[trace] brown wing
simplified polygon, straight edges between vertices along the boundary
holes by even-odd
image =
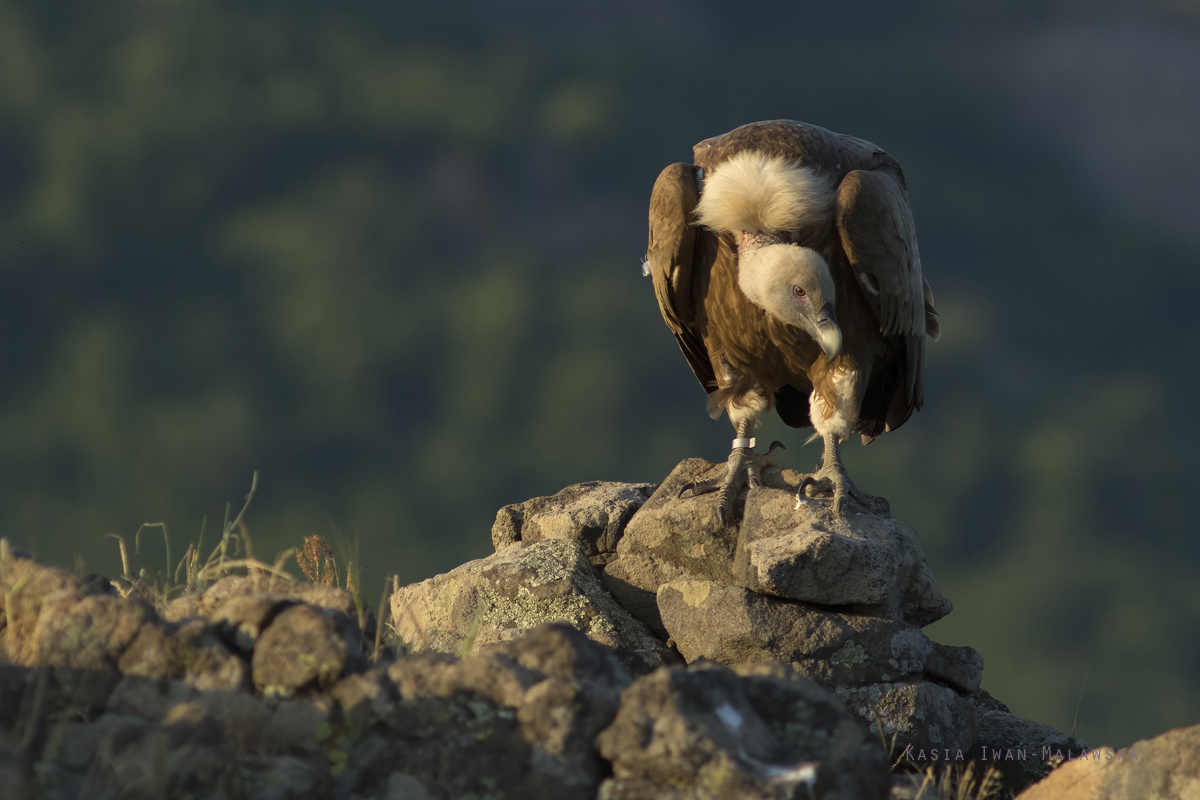
[[[706,392],[711,393],[717,390],[715,374],[702,337],[703,315],[701,276],[695,268],[699,231],[691,220],[699,195],[695,166],[678,162],[664,169],[656,181],[652,193],[649,214],[649,240],[646,258],[661,313],[666,323],[673,333],[689,365]]]
[[[902,340],[906,371],[906,392],[903,397],[911,407],[920,408],[923,392],[924,339],[927,329],[925,284],[922,277],[915,228],[902,176],[894,162],[874,169],[850,171],[840,184],[836,205],[836,222],[842,243],[857,281],[862,288],[877,318],[882,334]]]

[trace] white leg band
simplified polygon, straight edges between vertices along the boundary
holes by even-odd
[[[754,449],[756,442],[756,438],[736,438],[732,440],[732,448],[736,449],[743,448],[747,448]]]

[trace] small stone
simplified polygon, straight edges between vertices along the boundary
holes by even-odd
[[[402,772],[392,773],[387,781],[385,789],[384,800],[434,800],[425,787],[417,778]]]
[[[258,638],[252,658],[252,672],[254,684],[266,693],[287,696],[303,689],[329,687],[355,666],[356,631],[344,615],[303,604],[292,606],[281,612]]]
[[[314,796],[314,790],[318,784],[319,778],[315,769],[303,760],[290,756],[281,756],[274,759],[269,768],[258,782],[253,795],[258,800],[300,800]]]
[[[360,674],[351,675],[338,682],[329,692],[331,698],[338,704],[347,720],[353,727],[364,730],[377,723],[389,723],[393,718],[399,698],[394,683],[388,679],[386,671],[376,668]]]
[[[295,600],[277,595],[265,594],[261,595],[234,595],[219,606],[210,617],[215,626],[238,651],[248,656],[252,653],[257,639],[275,617],[285,609],[296,604]]]
[[[497,551],[518,541],[528,544],[550,539],[577,541],[595,566],[603,566],[614,557],[617,544],[628,521],[654,491],[654,485],[593,481],[567,487],[552,496],[534,498],[521,503],[503,507],[498,513],[492,532],[492,541]]]

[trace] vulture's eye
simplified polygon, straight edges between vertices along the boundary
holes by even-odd
[[[795,297],[801,298],[805,296],[806,292],[802,287],[798,286],[793,286],[793,293]]]

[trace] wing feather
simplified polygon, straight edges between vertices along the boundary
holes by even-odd
[[[717,382],[708,352],[702,337],[703,309],[699,291],[702,278],[694,269],[700,232],[691,220],[699,198],[695,166],[678,162],[669,166],[660,173],[652,192],[649,215],[649,239],[646,261],[664,321],[672,331],[689,365],[706,392],[711,393],[717,390]]]
[[[902,176],[894,163],[885,163],[876,168],[850,171],[840,183],[836,205],[836,222],[842,243],[856,278],[874,311],[883,334],[902,338],[906,345],[906,399],[919,406],[923,376],[924,339],[926,332],[926,285],[922,276],[915,228]]]

